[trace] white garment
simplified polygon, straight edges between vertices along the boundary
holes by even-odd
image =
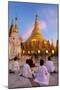
[[[30,78],[32,78],[32,72],[30,66],[28,64],[24,64],[23,69],[22,75],[25,77]]]
[[[9,62],[9,70],[13,71],[13,61],[11,62]]]
[[[51,61],[46,61],[46,65],[48,72],[53,72],[55,68],[53,62]]]
[[[18,61],[14,61],[13,68],[14,71],[17,72],[20,70],[20,66]]]
[[[41,86],[41,84],[44,85],[48,85],[49,83],[49,74],[46,67],[44,65],[39,67],[35,77],[35,80],[34,81],[40,84]]]

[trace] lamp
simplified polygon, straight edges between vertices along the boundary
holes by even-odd
[[[40,50],[38,50],[38,53],[40,53]]]
[[[48,50],[46,50],[46,54],[48,54]]]
[[[54,50],[52,50],[52,54],[54,54]]]

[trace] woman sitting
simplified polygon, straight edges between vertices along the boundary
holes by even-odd
[[[15,73],[18,73],[20,70],[20,66],[18,60],[18,58],[16,57],[14,58],[13,69]]]
[[[32,72],[30,67],[30,63],[29,65],[30,62],[29,59],[27,59],[25,64],[23,66],[23,70],[22,75],[27,78],[32,78]]]
[[[55,71],[55,67],[53,61],[52,62],[50,55],[48,58],[48,61],[46,61],[46,66],[49,73],[51,73]]]
[[[49,74],[47,69],[45,65],[44,67],[44,60],[41,59],[40,61],[40,65],[37,71],[34,75],[35,77],[34,82],[35,82],[41,85],[49,85]]]
[[[18,59],[19,58],[15,57],[13,62],[12,60],[9,64],[9,73],[18,73],[20,70],[20,66],[18,60]]]

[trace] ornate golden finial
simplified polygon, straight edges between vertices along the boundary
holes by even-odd
[[[15,24],[17,27],[17,23],[18,19],[19,18],[15,17]]]
[[[36,13],[36,19],[38,19],[38,15]]]
[[[36,21],[38,21],[38,15],[36,13]]]
[[[14,32],[18,32],[18,19],[19,18],[15,17],[15,24],[13,32],[14,30]]]
[[[34,27],[34,31],[39,32],[39,26],[38,19],[38,15],[36,13],[35,23]]]

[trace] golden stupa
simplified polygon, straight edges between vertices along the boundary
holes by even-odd
[[[38,19],[38,16],[36,15],[34,27],[32,31],[32,33],[30,37],[25,41],[27,42],[21,42],[23,41],[19,34],[18,30],[17,17],[15,19],[15,24],[12,23],[10,27],[9,34],[9,44],[10,48],[11,48],[11,44],[13,44],[13,48],[11,49],[9,50],[14,51],[14,53],[12,52],[13,53],[9,53],[13,55],[15,53],[15,49],[14,49],[16,46],[16,50],[20,53],[20,50],[22,55],[24,54],[28,55],[26,54],[40,53],[38,54],[43,55],[48,54],[55,53],[55,51],[56,51],[54,46],[53,43],[51,45],[48,39],[47,41],[44,36],[42,34],[40,30]]]
[[[24,50],[26,53],[30,53],[39,52],[43,50],[43,48],[46,49],[45,47],[47,47],[47,42],[48,42],[44,37],[40,31],[38,19],[38,18],[37,14],[36,17],[34,27],[31,35],[26,41],[24,44]]]
[[[44,40],[45,42],[45,39],[41,33],[40,30],[38,20],[38,16],[36,14],[36,18],[33,31],[32,30],[32,35],[30,36],[26,42],[35,41],[40,41],[40,42]]]

